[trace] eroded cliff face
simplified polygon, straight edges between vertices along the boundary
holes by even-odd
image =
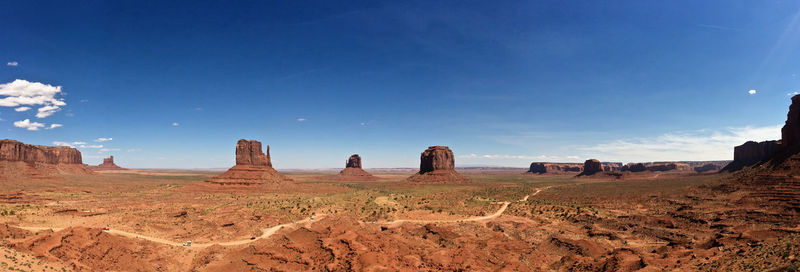
[[[784,146],[789,147],[794,147],[800,145],[800,95],[794,95],[791,100],[792,101],[787,114],[787,119],[781,131],[782,137],[781,141]]]
[[[739,170],[745,167],[755,165],[761,162],[769,160],[772,157],[777,153],[784,149],[784,147],[780,141],[769,141],[759,142],[749,141],[741,145],[734,147],[734,160],[723,169],[726,171],[734,171]]]
[[[18,141],[5,139],[0,141],[0,161],[8,161],[15,162],[15,161],[31,163],[60,164],[82,164],[82,157],[80,151],[71,147],[59,147],[35,145],[25,144]]]

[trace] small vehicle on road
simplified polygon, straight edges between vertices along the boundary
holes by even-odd
[[[183,246],[188,246],[186,247],[191,246],[192,242],[193,241],[187,241],[183,243]]]

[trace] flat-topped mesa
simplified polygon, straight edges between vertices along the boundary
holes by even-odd
[[[591,175],[602,172],[604,172],[604,168],[602,163],[598,160],[594,159],[589,159],[584,162],[583,171],[580,175],[582,176]]]
[[[348,158],[345,168],[341,171],[339,173],[336,178],[338,180],[361,181],[373,181],[379,179],[362,169],[362,163],[361,158],[358,154],[354,154]]]
[[[95,166],[90,166],[90,169],[95,170],[126,170],[126,169],[119,166],[114,163],[114,158],[115,157],[111,156],[108,158],[104,158],[102,164]]]
[[[82,164],[82,157],[80,151],[72,147],[58,146],[46,146],[25,144],[14,140],[5,139],[0,141],[0,161],[16,161],[30,163],[59,164]]]
[[[421,153],[420,162],[420,171],[416,174],[410,177],[408,181],[428,183],[465,183],[469,181],[455,170],[454,154],[447,146],[431,146]]]
[[[749,141],[739,146],[734,147],[734,160],[722,169],[724,171],[734,171],[766,161],[773,157],[773,156],[784,148],[781,141],[771,141],[758,142]]]
[[[87,166],[82,163],[82,156],[80,151],[72,147],[58,146],[46,146],[25,144],[21,142],[8,139],[0,140],[0,178],[4,179],[30,181],[32,177],[50,177],[64,174],[77,175],[90,175],[94,174]]]
[[[294,184],[293,180],[277,172],[272,166],[271,159],[269,153],[269,146],[267,146],[267,154],[262,153],[262,146],[260,142],[253,140],[246,140],[242,139],[237,142],[236,149],[236,165],[221,175],[212,178],[207,182],[225,185],[245,185],[274,184],[289,183]]]
[[[583,169],[583,165],[579,163],[559,163],[537,162],[532,162],[529,169],[528,173],[541,174],[556,174],[575,173],[580,173]]]

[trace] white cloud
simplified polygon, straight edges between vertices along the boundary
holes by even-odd
[[[174,123],[173,121],[172,126],[176,127],[180,125],[179,123],[175,122]]]
[[[55,141],[54,140],[53,145],[60,146],[67,146],[77,148],[81,148],[94,149],[103,148],[103,145],[89,145],[88,146],[86,142],[75,141],[77,142],[71,142]]]
[[[587,152],[588,157],[611,161],[634,162],[690,160],[728,160],[733,158],[733,147],[748,141],[756,141],[775,140],[781,138],[781,125],[756,127],[730,128],[718,131],[704,130],[676,133],[669,133],[654,137],[619,140],[587,147],[581,148]]]
[[[800,92],[797,91],[793,92],[787,93],[787,96],[792,96],[800,94]]]
[[[97,151],[99,152],[104,152],[117,151],[121,150],[118,148],[102,148]]]
[[[20,64],[16,61],[10,61],[12,62],[7,62],[7,66],[17,66]]]
[[[14,126],[17,127],[24,128],[28,130],[33,131],[39,130],[39,128],[44,127],[44,124],[36,122],[32,122],[28,119],[24,119],[26,120],[18,121],[14,122]]]
[[[534,161],[551,162],[577,162],[581,159],[576,156],[568,156],[564,157],[560,156],[540,155],[537,156],[527,155],[491,154],[476,154],[461,155],[457,155],[456,158],[464,160],[467,164],[484,163],[495,165],[515,165],[519,166],[528,164]]]
[[[135,149],[128,149],[127,152],[134,152],[141,151],[141,149],[137,148],[133,148]]]
[[[96,142],[104,142],[111,141],[114,139],[110,137],[108,138],[104,138],[100,137],[102,138],[98,138],[93,141]]]
[[[24,106],[26,107],[20,107],[13,109],[17,112],[23,112],[31,109],[32,108],[28,107]]]
[[[25,80],[17,79],[10,83],[0,84],[0,99],[0,106],[7,107],[18,107],[22,105],[41,105],[35,117],[44,118],[53,114],[66,104],[63,99],[57,98],[58,95],[61,94],[61,86],[56,86],[35,82],[30,82]]]
[[[47,128],[44,129],[48,129],[48,130],[64,126],[61,124],[54,124],[56,123],[52,124]]]
[[[753,95],[757,93],[757,90],[753,89],[752,89],[748,91],[748,94]]]
[[[299,122],[303,122],[307,120],[304,118],[297,118],[298,123]]]

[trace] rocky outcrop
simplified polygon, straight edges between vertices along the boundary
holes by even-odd
[[[708,163],[701,166],[694,167],[694,171],[699,173],[708,172],[716,172],[722,169],[723,168],[721,165],[712,163]]]
[[[269,146],[267,146],[267,155],[261,151],[261,143],[254,140],[246,140],[242,139],[237,142],[236,149],[236,165],[221,175],[211,178],[208,182],[217,184],[228,185],[250,185],[290,183],[294,184],[293,180],[277,172],[272,166],[271,159],[269,153]]]
[[[362,169],[361,157],[358,154],[354,154],[347,159],[346,166],[336,177],[335,180],[352,181],[372,181],[379,179]]]
[[[101,170],[126,170],[126,169],[119,166],[114,163],[114,158],[115,157],[111,156],[108,158],[104,158],[102,164],[95,166],[88,167],[91,169],[96,171]]]
[[[14,140],[5,139],[0,141],[0,178],[10,180],[22,180],[28,182],[33,178],[49,178],[55,176],[64,174],[73,175],[90,175],[94,173],[82,163],[82,156],[80,151],[74,148],[59,146],[57,147],[25,144]]]
[[[781,141],[769,141],[759,142],[749,141],[734,148],[734,160],[723,169],[723,171],[734,171],[739,170],[745,167],[751,166],[770,159],[774,155],[784,148]]]
[[[583,168],[583,164],[573,163],[557,163],[537,162],[533,162],[530,166],[528,173],[543,174],[559,174],[580,173]]]
[[[262,146],[260,142],[253,140],[246,140],[242,139],[237,142],[236,151],[236,165],[268,166],[272,168],[271,159],[269,153],[269,146],[267,146],[267,154],[265,155],[262,151]]]
[[[354,154],[349,157],[346,163],[346,168],[357,168],[362,169],[361,158],[358,154]]]
[[[584,162],[583,171],[580,175],[582,176],[591,175],[601,172],[605,172],[602,164],[599,160],[593,159],[589,159]]]
[[[800,95],[796,95],[791,98],[791,104],[787,115],[787,119],[781,131],[782,136],[781,141],[784,146],[789,147],[793,147],[800,146]]]
[[[59,164],[82,164],[82,157],[80,151],[74,148],[59,146],[57,147],[25,144],[14,140],[5,139],[0,141],[0,161],[16,161],[30,163]]]
[[[628,163],[621,168],[621,171],[638,172],[640,172],[647,171],[647,170],[646,166],[642,163]]]
[[[622,163],[614,162],[603,162],[602,164],[605,172],[612,172],[619,171],[622,167],[623,166]]]
[[[685,172],[694,171],[692,167],[688,164],[682,163],[651,163],[646,165],[647,170],[652,171],[681,171]]]
[[[432,146],[421,153],[420,162],[420,171],[416,174],[409,178],[409,181],[415,182],[432,183],[464,183],[468,181],[467,179],[457,172],[455,170],[454,154],[447,146]]]

